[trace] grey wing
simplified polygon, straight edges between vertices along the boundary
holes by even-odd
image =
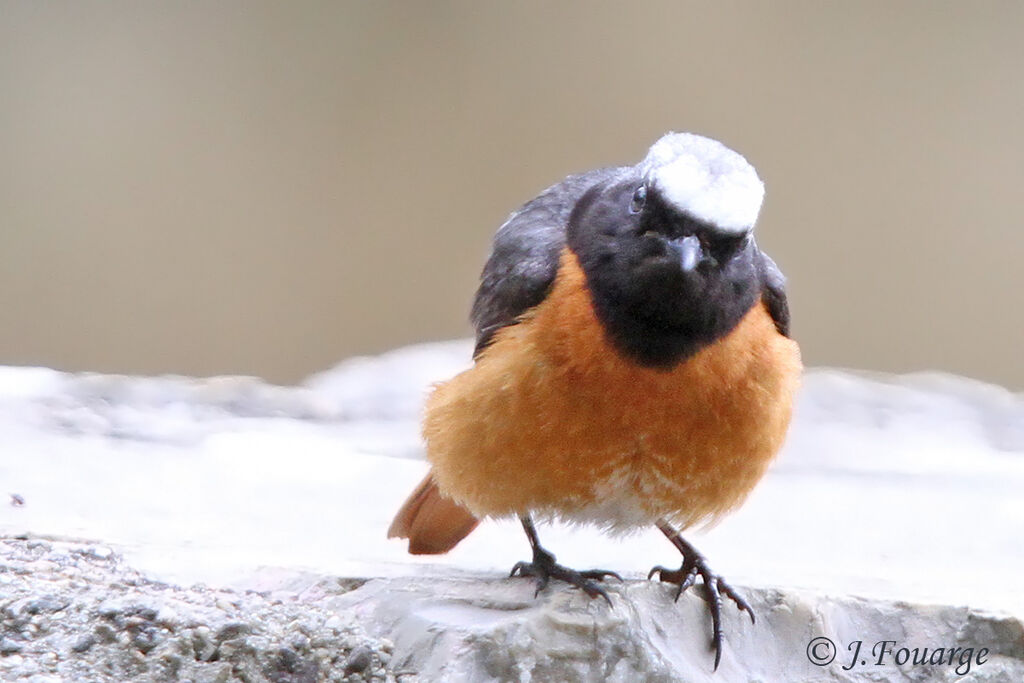
[[[777,329],[784,336],[790,336],[790,315],[785,288],[786,280],[780,269],[770,257],[759,251],[759,269],[763,285],[763,297]]]
[[[573,207],[589,188],[600,182],[615,178],[631,170],[624,167],[600,169],[572,176],[549,188],[515,212],[498,230],[494,240],[493,250],[483,270],[472,308],[471,319],[476,331],[475,358],[488,345],[497,331],[516,322],[523,313],[542,302],[550,290],[558,269],[560,254],[566,243],[566,225]]]

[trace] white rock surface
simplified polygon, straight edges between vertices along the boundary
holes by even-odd
[[[395,640],[394,665],[430,679],[467,675],[498,680],[638,680],[705,680],[710,674],[706,616],[696,595],[672,606],[667,588],[640,581],[652,565],[677,563],[673,548],[656,532],[610,541],[591,529],[540,528],[542,540],[566,565],[612,567],[632,580],[613,590],[614,609],[559,588],[534,599],[527,582],[502,579],[513,563],[526,557],[527,544],[516,524],[487,522],[446,557],[412,558],[383,534],[394,511],[425,471],[415,422],[427,386],[468,366],[471,343],[462,341],[407,348],[375,358],[353,359],[296,387],[274,387],[250,378],[149,378],[66,374],[39,368],[0,369],[0,535],[103,541],[152,580],[238,590],[308,591],[309,576],[373,578],[359,590],[324,597],[326,608],[358,613],[369,635]],[[756,627],[729,612],[727,649],[715,680],[1024,680],[1024,544],[1024,398],[996,387],[945,375],[881,376],[830,370],[808,371],[790,439],[780,458],[746,506],[715,529],[688,536],[732,584],[744,586],[761,609]],[[846,645],[858,639],[935,647],[990,647],[992,657],[960,679],[952,668],[881,665],[842,670]],[[806,644],[820,634],[840,643],[836,663],[820,668],[808,664]]]

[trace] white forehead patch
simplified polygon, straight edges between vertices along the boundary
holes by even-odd
[[[640,168],[650,186],[668,203],[696,219],[713,225],[724,231],[741,233],[753,228],[763,201],[764,187],[755,170],[744,157],[715,140],[690,133],[669,133],[661,138],[651,147]]]

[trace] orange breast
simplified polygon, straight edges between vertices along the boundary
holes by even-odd
[[[730,334],[669,371],[638,367],[611,348],[595,315],[577,258],[566,250],[551,294],[521,322],[500,331],[474,367],[437,387],[428,401],[424,425],[427,453],[440,489],[481,517],[529,513],[622,528],[649,524],[662,516],[683,526],[714,520],[743,501],[783,443],[801,370],[798,345],[778,333],[765,307],[757,304]]]

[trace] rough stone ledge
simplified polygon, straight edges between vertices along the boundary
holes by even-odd
[[[645,581],[609,582],[613,607],[566,587],[554,586],[535,598],[532,581],[477,575],[453,578],[419,577],[361,580],[280,571],[255,575],[249,589],[182,588],[150,580],[130,568],[108,546],[30,538],[3,538],[0,547],[0,681],[268,681],[288,683],[323,681],[910,681],[1024,681],[1024,624],[1019,618],[962,607],[918,605],[768,588],[742,588],[759,616],[756,625],[728,606],[726,615],[727,643],[720,670],[714,674],[709,643],[710,621],[702,598],[692,592],[673,604],[671,586]],[[899,647],[988,648],[984,663],[927,666],[897,665],[893,660]],[[808,662],[808,643],[825,636],[838,645],[834,663],[819,667]],[[870,650],[878,640],[894,640],[893,653],[877,666]],[[852,653],[846,646],[861,639],[864,664],[845,672]]]
[[[772,588],[742,588],[758,616],[756,625],[729,605],[724,619],[727,641],[720,668],[714,673],[710,637],[710,618],[702,598],[692,592],[674,604],[672,586],[642,580],[608,584],[613,607],[566,587],[555,587],[535,598],[530,581],[474,578],[443,580],[420,578],[404,580],[373,581],[331,603],[358,613],[376,634],[386,633],[394,641],[393,664],[418,670],[425,680],[452,681],[931,681],[1024,681],[1024,625],[1019,618],[967,608],[879,601]],[[956,671],[956,666],[897,665],[893,660],[899,648],[972,647],[990,650],[983,664]],[[814,638],[826,637],[838,646],[834,663],[817,667],[809,662],[808,648]],[[878,666],[869,650],[880,640],[895,641],[892,653]],[[846,646],[857,640],[863,641],[860,658],[867,662],[844,672],[853,654]]]

